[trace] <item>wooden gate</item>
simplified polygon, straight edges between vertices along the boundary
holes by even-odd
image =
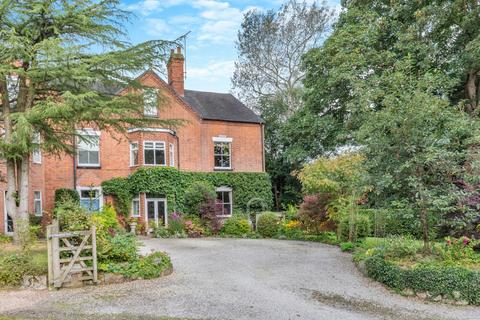
[[[60,232],[58,221],[53,220],[52,225],[47,226],[48,271],[48,279],[49,287],[60,288],[65,283],[73,281],[92,281],[95,285],[98,281],[97,272],[96,235],[95,225],[89,230],[65,232]]]

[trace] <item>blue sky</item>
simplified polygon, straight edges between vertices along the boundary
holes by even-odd
[[[232,1],[218,0],[124,0],[122,6],[126,9],[133,12],[135,16],[127,27],[131,43],[136,43],[154,39],[162,39],[173,40],[191,30],[187,40],[187,77],[185,85],[187,89],[211,91],[216,92],[228,92],[231,87],[230,79],[233,73],[236,56],[235,42],[237,33],[244,13],[251,9],[266,10],[280,7],[283,1],[279,0],[238,0]],[[330,0],[331,5],[338,5],[339,0]]]

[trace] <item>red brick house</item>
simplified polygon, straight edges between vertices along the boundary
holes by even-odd
[[[36,152],[31,156],[30,173],[30,210],[32,214],[40,215],[53,209],[55,189],[64,188],[78,190],[82,205],[95,209],[102,206],[103,202],[101,183],[115,177],[125,177],[142,167],[164,166],[177,168],[182,171],[207,172],[220,171],[245,172],[265,172],[264,160],[263,121],[259,117],[230,94],[184,90],[184,61],[181,51],[177,48],[177,52],[173,52],[168,63],[168,84],[152,71],[147,71],[138,77],[140,82],[152,89],[144,91],[145,108],[144,113],[146,117],[159,117],[163,119],[180,119],[186,122],[175,128],[130,128],[126,136],[98,130],[91,128],[83,129],[81,133],[92,137],[91,143],[77,141],[77,156],[65,155],[60,158]],[[140,193],[132,202],[132,215],[147,219],[166,219],[167,200]],[[5,211],[5,183],[0,183],[0,233],[8,233],[12,231],[11,219]],[[224,215],[231,215],[232,192],[228,187],[217,189],[218,198],[231,210]],[[115,90],[115,94],[120,94],[128,89]],[[157,89],[160,94],[161,102],[157,101]],[[91,195],[92,191],[96,194],[93,201]]]

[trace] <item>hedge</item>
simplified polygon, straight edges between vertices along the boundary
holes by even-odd
[[[400,291],[409,288],[416,292],[428,292],[434,297],[440,295],[447,296],[453,299],[455,291],[461,293],[461,298],[467,301],[471,304],[480,305],[480,272],[470,270],[456,266],[449,266],[434,264],[421,264],[412,268],[406,269],[401,268],[392,263],[387,261],[380,255],[375,255],[365,259],[365,267],[368,276],[392,288]]]
[[[154,168],[141,168],[126,178],[116,178],[102,182],[102,187],[104,194],[115,196],[117,200],[117,210],[122,213],[128,212],[132,197],[141,193],[151,193],[160,195],[167,198],[169,212],[176,210],[176,211],[185,212],[185,192],[189,186],[198,181],[208,182],[216,187],[225,186],[231,187],[233,192],[233,200],[234,210],[246,211],[250,201],[250,208],[256,208],[264,210],[268,210],[272,204],[271,182],[268,174],[264,173],[211,172],[183,172],[175,168],[167,167],[156,167]]]

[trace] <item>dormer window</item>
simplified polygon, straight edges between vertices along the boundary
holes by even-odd
[[[144,115],[147,116],[152,117],[157,116],[158,102],[158,89],[152,88],[147,88],[145,89],[144,90],[143,96],[144,106]]]

